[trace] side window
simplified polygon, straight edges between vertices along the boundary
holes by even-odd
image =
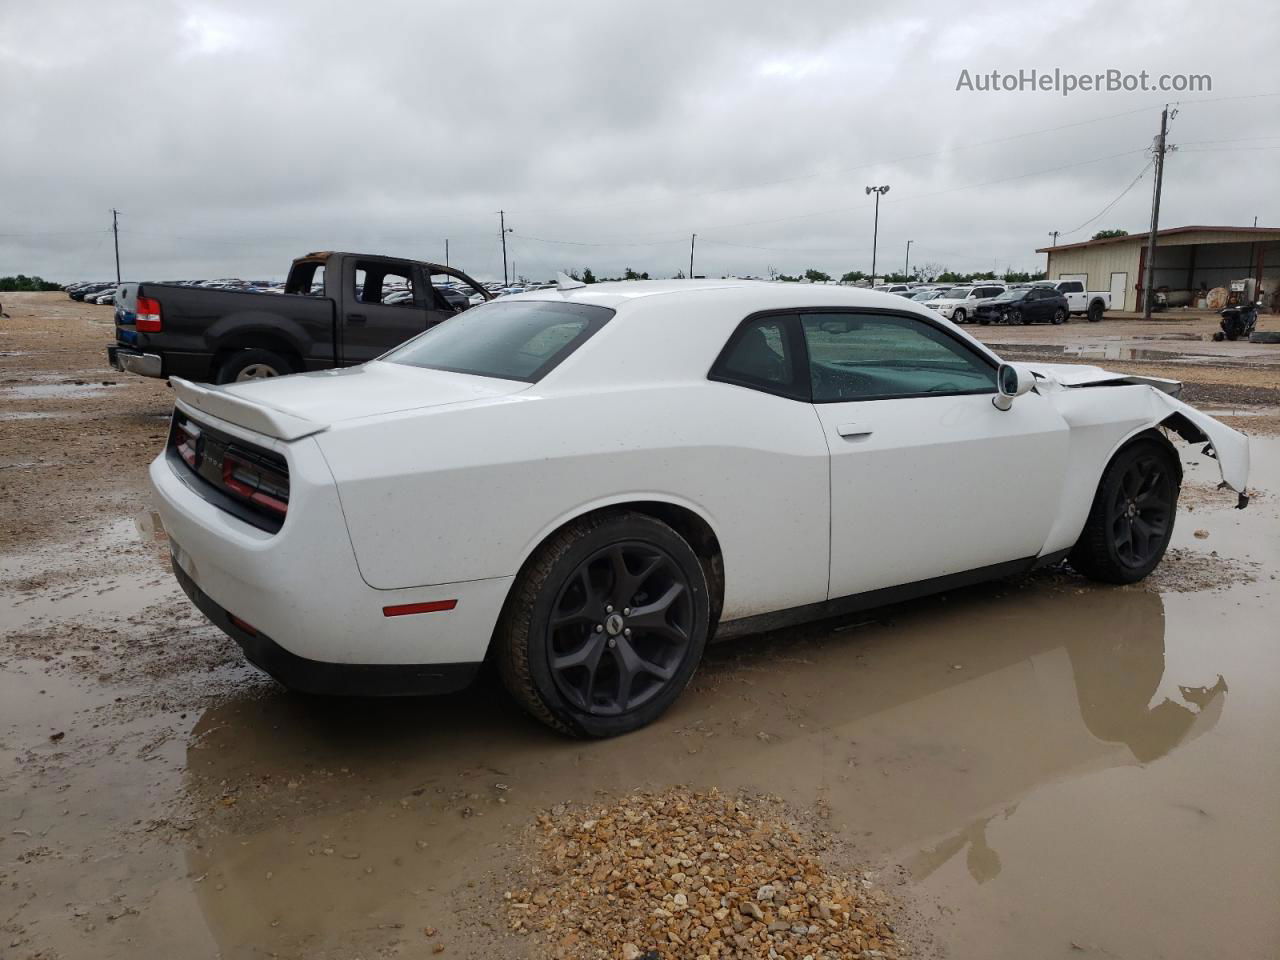
[[[813,314],[802,317],[803,334],[808,351],[813,402],[831,402],[996,392],[996,369],[989,361],[927,322],[908,317],[852,313],[846,314]]]
[[[803,385],[797,375],[795,359],[788,331],[788,318],[784,316],[760,317],[738,328],[730,339],[713,367],[710,375],[713,379],[795,397],[803,391]]]
[[[354,288],[352,292],[355,300],[362,303],[414,307],[414,292],[412,279],[408,272],[400,268],[395,268],[372,262],[356,262],[354,274]]]
[[[1076,293],[1083,292],[1083,284],[1078,281],[1071,281],[1060,284],[1060,292],[1065,294],[1070,293]]]

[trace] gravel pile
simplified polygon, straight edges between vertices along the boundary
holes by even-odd
[[[534,831],[534,857],[529,869],[529,888],[506,893],[510,929],[519,934],[537,933],[547,955],[568,960],[636,960],[722,958],[896,958],[901,952],[891,926],[875,909],[887,899],[864,878],[833,875],[822,863],[823,839],[789,820],[779,801],[734,799],[679,789],[657,795],[633,794],[612,805],[577,814],[560,808],[540,817]]]

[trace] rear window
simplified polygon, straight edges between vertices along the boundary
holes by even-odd
[[[614,310],[594,305],[541,301],[498,301],[477,306],[436,326],[383,356],[382,360],[431,369],[535,383],[575,351],[613,316]]]

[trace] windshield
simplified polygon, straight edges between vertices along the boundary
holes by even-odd
[[[1026,295],[1028,291],[1025,287],[1021,289],[1011,289],[1007,290],[995,298],[998,300],[1007,301],[1020,299]]]
[[[939,298],[942,295],[940,291],[934,290],[929,290],[912,295],[911,299],[922,302]]]
[[[434,327],[383,356],[382,360],[425,368],[518,381],[537,382],[585,342],[613,316],[614,310],[600,306],[548,301],[501,301],[477,306]]]
[[[972,291],[972,288],[962,287],[957,287],[949,290],[946,294],[946,299],[966,299]]]

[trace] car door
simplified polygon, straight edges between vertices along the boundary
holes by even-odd
[[[374,258],[350,258],[344,263],[340,307],[342,360],[345,365],[357,364],[373,359],[453,314],[437,303],[434,290],[424,284],[416,266],[399,261]],[[412,296],[399,302],[393,302],[406,289]]]
[[[846,310],[802,313],[799,318],[812,385],[812,400],[830,449],[831,511],[830,599],[955,574],[1039,555],[1054,521],[1062,487],[1068,448],[1068,425],[1048,401],[1035,391],[1018,398],[1007,412],[994,406],[996,363],[954,332],[915,314]]]

